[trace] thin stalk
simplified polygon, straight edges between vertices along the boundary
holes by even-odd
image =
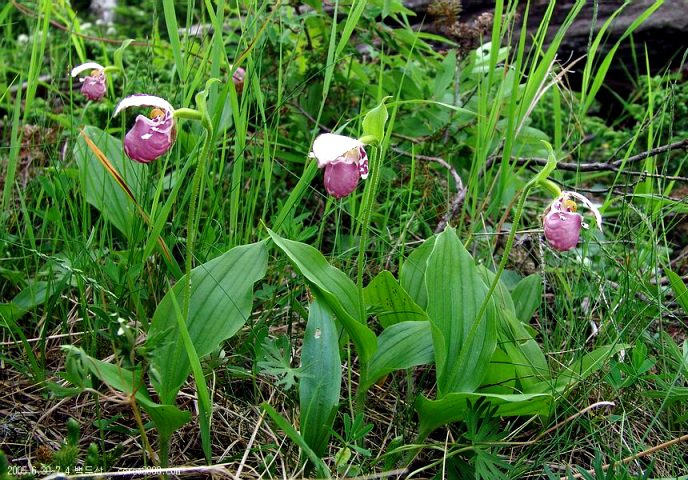
[[[207,159],[210,153],[210,149],[213,142],[213,128],[207,114],[202,121],[206,130],[206,135],[203,148],[197,164],[192,183],[192,189],[187,226],[187,237],[185,267],[186,281],[184,297],[184,317],[188,324],[191,287],[191,272],[193,264],[193,251],[197,228],[200,222],[200,210],[198,207],[202,201],[203,197],[200,186],[201,181],[205,174]]]
[[[147,436],[145,428],[143,423],[141,414],[136,401],[135,394],[129,395],[129,404],[131,408],[135,418],[136,423],[141,433],[142,440],[144,445],[144,449],[147,453],[153,463],[156,464],[155,460],[155,456]],[[146,464],[146,457],[144,454],[144,467]],[[161,453],[165,450],[161,449]],[[166,457],[165,460],[165,467],[166,465]]]
[[[359,253],[357,261],[357,284],[359,296],[360,311],[359,315],[362,322],[365,323],[366,315],[364,298],[363,293],[363,275],[365,263],[369,228],[373,207],[374,201],[378,187],[382,160],[382,155],[377,154],[372,156],[371,160],[370,177],[370,184],[364,192],[364,198],[361,207],[363,216],[361,228],[361,234],[359,246]],[[359,388],[356,394],[355,403],[355,411],[359,413],[363,411],[365,400],[366,390]],[[360,378],[367,378],[367,366],[365,362],[361,362],[360,369]]]
[[[359,297],[361,308],[360,317],[365,318],[365,311],[363,297],[363,274],[368,234],[374,199],[375,199],[380,177],[382,155],[373,155],[371,159],[370,176],[370,186],[364,190],[364,197],[361,206],[363,216],[361,224],[361,233],[357,266],[357,283],[359,291]],[[362,140],[365,144],[371,140],[367,137],[362,137]]]

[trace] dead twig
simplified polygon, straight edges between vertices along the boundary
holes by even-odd
[[[613,462],[602,465],[601,469],[605,471],[615,466],[628,464],[629,463],[640,458],[650,455],[656,452],[682,442],[688,441],[688,433],[681,436],[642,451],[624,458],[617,462]],[[563,476],[560,480],[580,479],[585,477],[582,472],[571,476]],[[586,471],[586,473],[594,475],[596,470],[592,469]]]
[[[635,163],[651,157],[675,150],[688,150],[688,138],[680,141],[660,146],[655,148],[624,159],[611,160],[604,162],[577,163],[573,162],[558,162],[556,167],[560,170],[583,172],[593,172],[608,171],[619,172],[622,165]],[[534,165],[545,166],[548,160],[545,158],[516,158],[514,161],[516,165]],[[640,172],[624,171],[629,175],[654,177],[657,175],[644,172]],[[669,177],[662,175],[658,175],[663,178],[680,181],[688,181],[688,177]]]
[[[126,40],[121,40],[84,34],[75,32],[70,28],[52,19],[48,21],[53,27],[71,34],[86,40],[107,43],[115,45],[120,45]],[[11,0],[12,6],[22,13],[32,18],[40,18],[41,15],[29,8],[19,3],[15,0]],[[139,41],[132,41],[129,46],[152,47],[151,43]]]

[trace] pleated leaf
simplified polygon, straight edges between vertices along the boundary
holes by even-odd
[[[429,238],[412,252],[405,261],[402,266],[400,272],[400,283],[403,288],[415,302],[419,306],[424,309],[427,307],[427,292],[425,284],[425,274],[427,266],[427,261],[434,248],[436,237],[434,236]]]
[[[543,285],[542,284],[542,279],[539,274],[533,274],[521,279],[514,289],[511,294],[515,306],[517,319],[525,323],[529,322],[540,305],[542,298]]]
[[[82,365],[101,381],[110,387],[127,395],[134,394],[136,400],[150,417],[158,430],[160,437],[167,439],[180,427],[192,418],[189,412],[181,410],[174,405],[162,405],[153,401],[148,394],[143,378],[143,372],[139,370],[131,371],[114,364],[105,362],[91,357],[81,349],[73,346],[62,346],[68,353],[78,358]]]
[[[369,310],[376,315],[381,325],[385,328],[400,322],[428,320],[427,314],[418,306],[408,294],[399,284],[392,274],[388,271],[382,271],[364,288],[364,300]]]
[[[326,451],[339,402],[342,371],[339,350],[337,329],[332,314],[322,301],[316,299],[310,306],[308,322],[304,336],[301,358],[301,372],[299,384],[300,412],[300,431],[305,441],[318,457],[322,457]]]
[[[549,367],[545,356],[540,346],[530,334],[523,324],[511,312],[501,311],[500,320],[499,345],[508,355],[518,375],[523,391],[528,391],[531,386],[537,383],[551,378]]]
[[[502,394],[471,392],[461,392],[459,393],[451,393],[438,400],[431,400],[421,396],[415,405],[420,421],[419,436],[426,436],[434,430],[439,427],[465,418],[468,400],[474,402],[483,397],[492,404],[498,406],[497,414],[501,416],[546,415],[550,413],[554,398],[550,393],[515,394]]]
[[[485,318],[478,320],[477,315],[487,295],[487,287],[483,281],[473,259],[458,238],[453,228],[447,228],[437,238],[432,252],[428,258],[425,276],[428,303],[427,312],[443,342],[437,340],[435,344],[435,355],[437,370],[438,396],[441,397],[452,392],[471,392],[477,389],[485,376],[491,358],[496,348],[497,340],[494,303],[486,309]],[[438,348],[441,342],[444,347],[443,352]]]
[[[370,360],[377,346],[376,337],[373,331],[365,325],[357,287],[349,277],[338,269],[330,265],[322,254],[316,249],[303,243],[285,239],[268,229],[269,234],[275,243],[289,258],[294,265],[306,279],[311,287],[323,300],[332,311],[350,336],[362,361],[366,363]]]
[[[191,270],[191,292],[188,318],[186,322],[189,335],[199,358],[210,354],[225,340],[234,335],[248,320],[252,307],[254,284],[265,276],[267,264],[267,251],[265,241],[232,248],[226,253]],[[162,343],[154,347],[151,364],[155,387],[164,403],[173,403],[177,392],[190,373],[190,363],[179,332],[172,294],[180,306],[184,302],[185,276],[163,298],[155,312],[148,335],[150,339],[164,339]]]
[[[407,321],[394,324],[383,331],[378,338],[378,347],[368,367],[367,378],[361,380],[361,389],[366,390],[382,377],[394,371],[432,363],[434,358],[433,347],[432,324],[427,321]]]

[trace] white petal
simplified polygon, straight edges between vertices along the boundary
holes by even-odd
[[[101,65],[97,63],[93,62],[88,62],[71,69],[71,76],[74,77],[81,73],[85,71],[96,70],[103,70],[106,68]]]
[[[596,219],[597,227],[602,231],[602,217],[600,212],[597,207],[594,206],[591,201],[584,196],[578,193],[569,191],[562,192],[563,195],[567,195],[575,198],[585,205],[594,215]]]
[[[341,135],[326,133],[318,136],[313,143],[313,150],[311,155],[317,159],[319,168],[321,168],[337,159],[349,151],[365,145],[356,139]]]
[[[122,110],[130,107],[139,106],[157,107],[173,114],[174,110],[171,104],[164,99],[156,96],[144,94],[136,94],[124,98],[117,106],[113,115],[114,117]]]

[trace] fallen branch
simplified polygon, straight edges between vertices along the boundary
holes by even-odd
[[[658,147],[638,154],[625,159],[612,160],[605,162],[578,163],[570,162],[557,162],[557,169],[561,170],[581,172],[589,172],[610,171],[619,172],[622,165],[636,162],[664,153],[679,149],[688,150],[688,138],[680,141]],[[527,164],[545,166],[547,162],[547,158],[515,158],[515,165],[525,165]],[[656,176],[645,172],[623,172],[625,173],[638,176]],[[688,180],[688,177],[668,177],[660,175],[663,178],[684,181]]]

